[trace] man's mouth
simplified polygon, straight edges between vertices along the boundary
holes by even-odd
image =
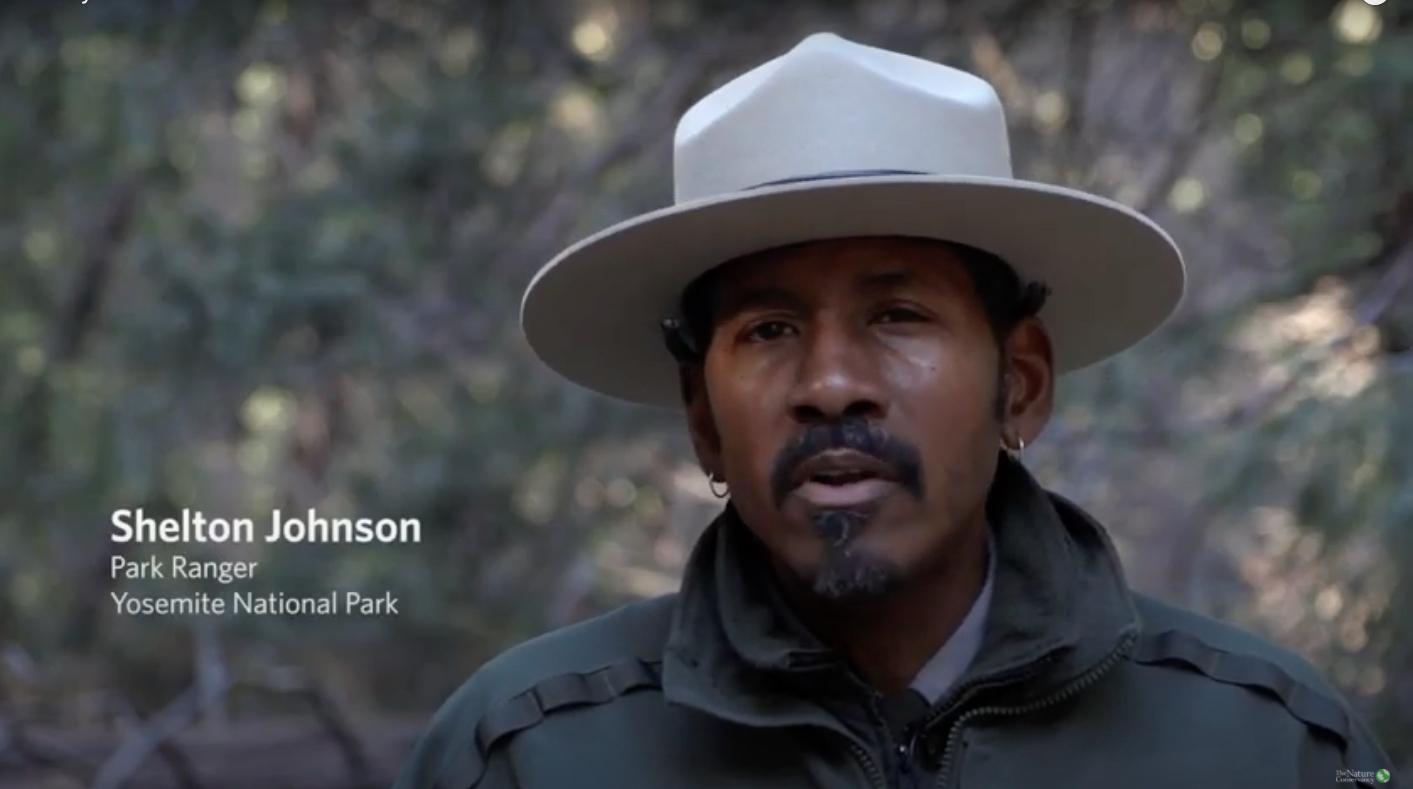
[[[806,481],[792,491],[792,495],[798,496],[811,504],[822,507],[842,507],[862,505],[891,494],[896,486],[895,481],[873,476],[856,476],[850,480],[813,478]]]
[[[897,484],[893,469],[876,458],[850,450],[821,453],[802,463],[795,473],[795,485],[790,492],[817,507],[845,507],[862,505],[891,494]]]

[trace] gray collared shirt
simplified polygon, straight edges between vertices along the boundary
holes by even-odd
[[[985,624],[990,605],[996,561],[996,553],[994,536],[988,522],[987,531],[988,565],[984,582],[969,611],[952,635],[921,669],[911,683],[910,688],[920,693],[931,703],[935,703],[951,686],[974,659],[980,647]]]

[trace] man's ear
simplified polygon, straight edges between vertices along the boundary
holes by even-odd
[[[720,462],[721,446],[704,379],[704,366],[700,363],[689,365],[679,365],[678,369],[690,437],[699,463],[707,474],[722,478],[725,474]]]
[[[1002,432],[1003,439],[1009,441],[1019,436],[1029,445],[1036,440],[1050,419],[1053,409],[1055,375],[1051,341],[1047,331],[1038,318],[1029,316],[1016,325],[1006,339],[1006,355],[1007,399],[1004,405]]]

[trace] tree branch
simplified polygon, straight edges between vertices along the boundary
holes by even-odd
[[[176,734],[200,717],[203,711],[230,689],[230,682],[224,679],[205,686],[192,686],[143,724],[114,751],[100,767],[92,783],[92,789],[119,789],[127,784],[146,760],[155,752],[162,750]]]
[[[1097,13],[1086,7],[1075,12],[1071,17],[1067,54],[1069,64],[1067,93],[1070,105],[1068,129],[1063,157],[1065,171],[1076,171],[1082,159],[1088,158],[1089,148],[1086,136],[1086,111],[1094,61],[1097,54],[1094,45],[1098,17]]]
[[[1213,109],[1222,81],[1222,66],[1218,63],[1208,67],[1203,76],[1194,105],[1188,115],[1193,119],[1187,130],[1175,139],[1169,148],[1168,155],[1158,176],[1152,183],[1143,198],[1138,201],[1138,208],[1142,213],[1151,215],[1163,201],[1181,176],[1189,170],[1193,159],[1200,148],[1214,119]]]

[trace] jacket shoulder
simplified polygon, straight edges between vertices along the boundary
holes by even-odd
[[[1288,714],[1302,722],[1318,741],[1329,742],[1332,736],[1345,764],[1360,767],[1387,762],[1378,743],[1344,697],[1308,659],[1259,635],[1235,625],[1134,592],[1134,599],[1143,627],[1131,659],[1135,663],[1177,671],[1194,672],[1216,682],[1242,687],[1272,699]]]
[[[660,661],[676,597],[674,593],[632,603],[571,625],[548,632],[509,648],[486,663],[467,681],[468,685],[478,682],[495,689],[513,693],[521,691],[546,678],[561,674],[591,671],[628,658]]]
[[[475,787],[487,767],[488,754],[498,739],[536,724],[558,709],[586,704],[604,704],[628,693],[660,687],[659,668],[676,598],[675,593],[629,604],[578,623],[551,631],[506,649],[476,670],[441,706],[401,770],[395,789],[423,789],[427,787]]]
[[[1300,683],[1327,696],[1339,696],[1337,692],[1320,671],[1308,659],[1288,648],[1276,644],[1268,639],[1234,624],[1136,592],[1134,597],[1143,625],[1143,634],[1140,643],[1151,651],[1159,643],[1166,642],[1170,648],[1166,652],[1176,647],[1172,636],[1164,639],[1163,634],[1169,632],[1180,634],[1179,640],[1198,641],[1208,650],[1247,657],[1270,664]]]

